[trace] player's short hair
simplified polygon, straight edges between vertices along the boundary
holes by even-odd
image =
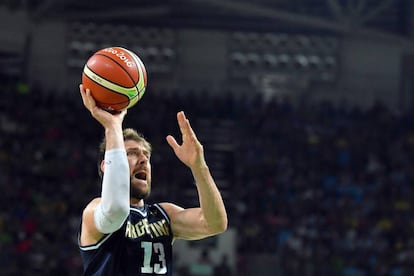
[[[127,128],[123,130],[123,137],[124,141],[131,140],[141,143],[148,152],[151,153],[152,151],[152,146],[146,139],[143,135],[143,134],[132,128]],[[98,167],[98,174],[102,179],[103,173],[100,166],[101,163],[104,158],[106,146],[106,140],[104,136],[99,146],[99,150]]]

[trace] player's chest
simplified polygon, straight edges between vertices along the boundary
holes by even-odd
[[[125,228],[124,234],[126,239],[137,242],[145,240],[152,240],[150,241],[159,240],[164,240],[167,238],[171,237],[170,228],[166,219],[162,218],[144,218],[137,216],[131,216],[126,223]]]

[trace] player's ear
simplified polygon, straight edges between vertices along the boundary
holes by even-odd
[[[104,160],[103,159],[100,164],[100,170],[103,175],[105,164]]]

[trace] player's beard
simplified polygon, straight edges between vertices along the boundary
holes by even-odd
[[[131,180],[130,185],[130,196],[133,198],[140,200],[148,198],[150,194],[151,190],[151,184],[149,181],[147,184],[149,189],[145,190],[138,188],[134,185],[133,184]]]

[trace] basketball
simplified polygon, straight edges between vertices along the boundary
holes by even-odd
[[[119,111],[130,108],[136,104],[144,95],[147,84],[147,74],[144,64],[136,54],[129,50],[121,47],[108,47],[100,50],[94,53],[87,61],[84,67],[82,77],[82,83],[85,89],[89,89],[98,106],[108,111]]]

